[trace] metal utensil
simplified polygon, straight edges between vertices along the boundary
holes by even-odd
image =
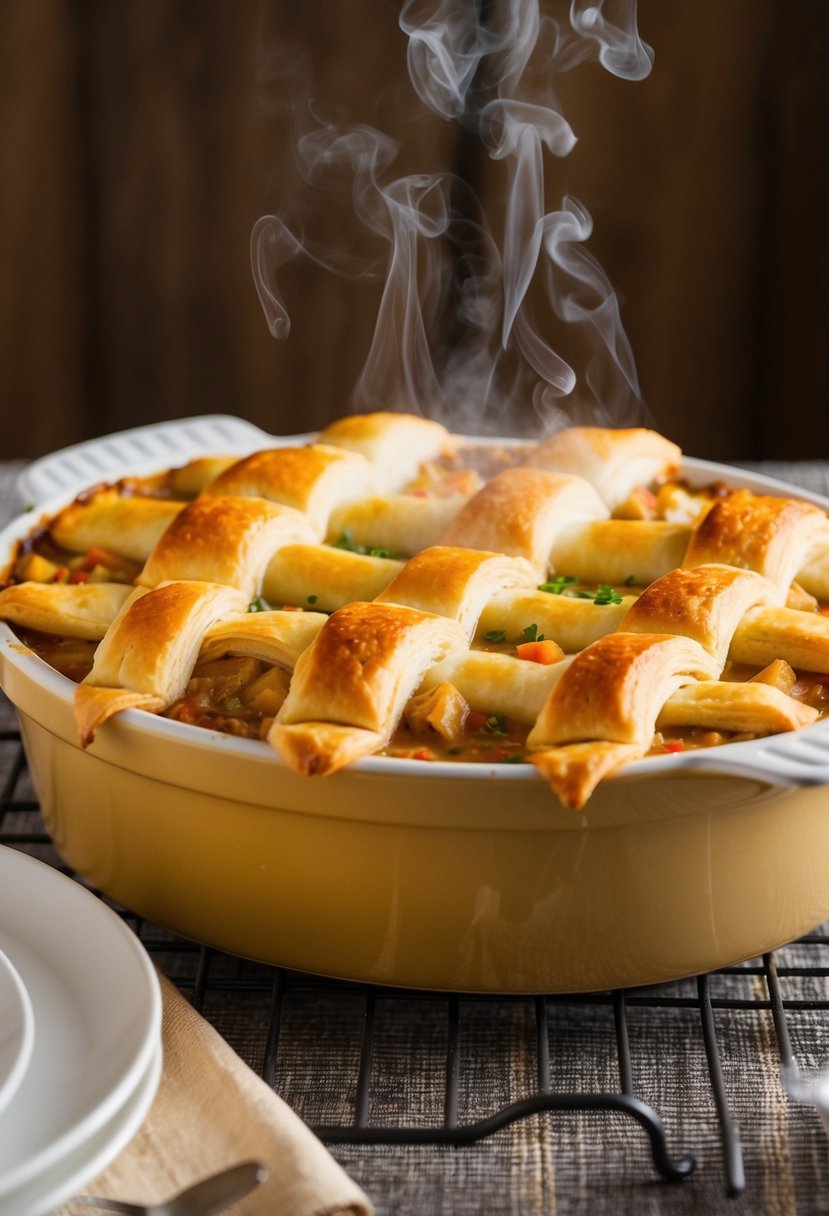
[[[81,1195],[74,1201],[118,1216],[207,1216],[220,1211],[249,1193],[267,1177],[267,1169],[262,1163],[255,1161],[241,1163],[202,1180],[164,1202],[146,1205],[100,1197]]]

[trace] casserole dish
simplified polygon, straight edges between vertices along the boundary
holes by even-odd
[[[5,625],[0,625],[0,677],[20,716],[24,742],[48,829],[67,864],[112,897],[169,929],[225,950],[288,967],[374,983],[460,991],[561,992],[660,982],[729,964],[785,943],[829,917],[829,721],[788,734],[636,761],[597,788],[584,814],[561,807],[535,769],[525,766],[453,763],[369,757],[322,780],[298,776],[266,745],[130,710],[107,722],[87,751],[81,750],[72,711],[74,685],[36,657]],[[24,475],[23,495],[50,516],[86,484],[128,472],[141,474],[207,451],[245,453],[275,440],[246,424],[213,418],[153,427],[84,445],[40,462]],[[692,483],[727,482],[765,493],[797,496],[827,509],[824,499],[721,465],[687,459],[682,472]],[[2,533],[3,563],[34,522],[29,511]],[[304,444],[309,436],[294,436],[279,444]],[[41,501],[56,486],[59,497]]]

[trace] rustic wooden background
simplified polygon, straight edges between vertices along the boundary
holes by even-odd
[[[371,338],[379,288],[337,280],[307,265],[291,267],[283,280],[294,329],[284,345],[270,338],[252,285],[247,244],[254,220],[279,204],[289,183],[288,130],[270,78],[273,55],[286,45],[305,48],[319,95],[403,140],[402,171],[463,166],[488,191],[498,189],[492,174],[472,162],[451,127],[418,109],[404,73],[405,42],[390,0],[0,0],[0,384],[4,457],[29,456],[114,428],[202,412],[236,412],[273,431],[311,428],[344,411]],[[829,457],[826,131],[829,93],[829,3],[821,0],[640,0],[639,29],[657,54],[650,79],[629,85],[588,64],[561,81],[560,98],[581,141],[567,161],[550,167],[550,198],[572,190],[594,213],[593,249],[625,300],[623,314],[654,423],[690,451],[719,458]]]

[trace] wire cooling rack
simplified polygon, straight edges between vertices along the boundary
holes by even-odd
[[[338,982],[244,960],[194,944],[117,907],[161,969],[220,1031],[237,1037],[236,1048],[267,1082],[291,1101],[322,1140],[330,1144],[469,1145],[517,1121],[545,1111],[615,1112],[635,1121],[646,1135],[655,1169],[666,1181],[679,1181],[695,1171],[694,1155],[671,1152],[661,1114],[636,1093],[636,1053],[629,1028],[632,1011],[689,1010],[703,1038],[706,1067],[705,1092],[695,1091],[693,1101],[714,1105],[721,1147],[726,1195],[737,1196],[746,1183],[740,1132],[725,1078],[715,1010],[771,1010],[780,1064],[793,1066],[792,1025],[800,1015],[829,1014],[829,986],[817,982],[829,977],[829,936],[819,932],[805,937],[779,960],[773,955],[676,985],[579,995],[496,997],[427,993]],[[557,1013],[564,1008],[586,1012],[603,1008],[612,1018],[614,1084],[597,1093],[594,1088],[555,1090],[550,1053],[556,1042]],[[16,728],[0,729],[0,843],[21,848],[66,871],[45,832]],[[529,1093],[514,1101],[506,1084],[488,1096],[493,1109],[484,1117],[470,1118],[464,1113],[465,1065],[473,1054],[480,1062],[481,1045],[503,1036],[505,1029],[522,1037],[525,1057],[531,1058]],[[310,1009],[322,1024],[328,1068],[333,1055],[342,1073],[336,1088],[342,1096],[333,1118],[295,1090],[289,1077],[292,1041]],[[389,1093],[425,1091],[418,1084],[402,1087],[383,1073],[389,1062],[382,1038],[392,1009],[398,1017],[402,1007],[420,1019],[429,1050],[407,1062],[410,1070],[429,1070],[432,1101],[406,1108]],[[801,996],[784,999],[780,980],[802,980]],[[439,1101],[434,1100],[434,1073],[440,1074]],[[475,1053],[465,1049],[474,1035]],[[722,984],[733,976],[741,985]]]

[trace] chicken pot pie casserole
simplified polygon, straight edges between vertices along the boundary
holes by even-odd
[[[328,775],[366,755],[535,765],[565,806],[582,809],[599,781],[636,759],[795,730],[829,715],[829,520],[823,509],[799,499],[757,494],[720,483],[697,487],[682,480],[678,446],[651,430],[573,427],[534,445],[468,443],[431,420],[399,413],[375,413],[338,419],[308,445],[277,447],[244,457],[207,456],[156,475],[92,487],[21,541],[1,584],[0,615],[43,660],[76,682],[75,715],[83,747],[111,715],[133,707],[195,725],[268,742],[292,769],[308,776]]]

